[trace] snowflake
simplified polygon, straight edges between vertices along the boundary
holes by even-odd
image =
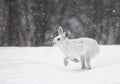
[[[30,12],[33,12],[31,9]]]
[[[106,7],[106,11],[109,11],[108,7],[107,9]]]
[[[36,13],[33,13],[33,15],[36,15]]]
[[[42,14],[45,15],[45,13]]]
[[[93,25],[93,27],[96,27],[96,25]]]
[[[113,13],[117,12],[115,11],[117,10],[112,10]]]
[[[119,23],[116,23],[116,27],[119,27]]]

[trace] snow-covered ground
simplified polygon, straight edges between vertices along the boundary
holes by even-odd
[[[91,61],[92,69],[90,70],[84,71],[80,69],[80,64],[71,62],[69,64],[66,68],[63,63],[64,55],[60,52],[58,48],[48,47],[0,47],[0,84],[120,84],[120,46],[100,46],[101,48],[101,53],[95,58]]]

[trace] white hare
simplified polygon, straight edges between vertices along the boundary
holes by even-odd
[[[80,62],[81,62],[81,68],[84,69],[91,69],[90,61],[91,59],[92,58],[98,54],[99,54],[100,50],[99,46],[96,40],[90,38],[86,38],[72,39],[68,39],[68,37],[70,34],[70,32],[63,32],[63,28],[61,27],[59,27],[58,31],[59,35],[54,38],[53,41],[54,46],[58,46],[63,53],[65,54],[64,63],[66,65],[68,65],[69,60],[70,60],[77,63]]]

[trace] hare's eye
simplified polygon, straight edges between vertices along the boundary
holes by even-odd
[[[59,41],[60,41],[60,38],[56,39]]]

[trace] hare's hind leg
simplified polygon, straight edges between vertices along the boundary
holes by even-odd
[[[81,69],[85,69],[85,60],[84,56],[82,56],[80,57],[81,65]]]
[[[65,57],[64,60],[64,65],[67,66],[69,62],[68,59],[68,57]]]
[[[85,62],[86,68],[87,70],[91,69],[90,60],[90,56],[86,56],[85,58]]]
[[[81,61],[77,58],[73,58],[75,59],[69,59],[74,62],[79,63]]]

